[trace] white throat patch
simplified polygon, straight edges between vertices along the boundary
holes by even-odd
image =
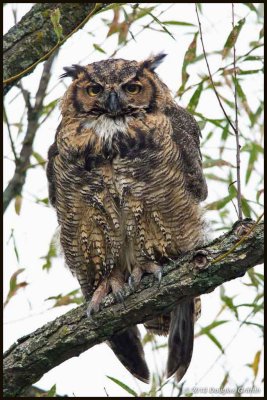
[[[107,141],[111,143],[113,135],[117,132],[119,131],[123,133],[127,133],[129,117],[125,117],[123,118],[119,117],[115,118],[111,118],[104,115],[102,115],[96,119],[92,120],[88,120],[82,125],[86,128],[89,128],[94,130],[95,134],[103,141]]]

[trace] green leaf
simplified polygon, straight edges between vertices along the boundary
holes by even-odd
[[[147,332],[143,338],[142,340],[142,344],[143,346],[147,344],[148,343],[152,342],[154,338],[154,334],[150,332]]]
[[[261,69],[251,70],[243,70],[239,69],[238,74],[239,75],[243,75],[256,74],[260,72],[264,72],[263,68],[259,68]]]
[[[235,315],[236,319],[239,320],[238,311],[237,312],[237,307],[234,305],[233,300],[235,296],[231,297],[225,295],[225,290],[223,286],[221,286],[220,289],[220,295],[221,299],[227,306]]]
[[[147,13],[152,17],[154,21],[158,23],[167,34],[175,40],[175,39],[173,35],[163,24],[159,19],[150,12]]]
[[[38,199],[36,199],[36,203],[41,203],[47,205],[49,204],[49,200],[46,196],[46,198]]]
[[[155,8],[155,6],[151,7],[139,7],[137,12],[135,16],[135,20],[142,18],[152,12]]]
[[[47,393],[46,397],[57,397],[56,394],[56,385],[55,383]]]
[[[201,120],[197,122],[200,129],[201,130],[203,130],[205,128],[206,124],[207,121],[205,121]],[[214,132],[209,132],[209,133],[206,138],[204,142],[205,143],[209,140],[213,133]],[[202,143],[203,145],[203,142]]]
[[[14,229],[11,229],[11,232],[10,237],[8,241],[12,239],[14,252],[15,252],[16,257],[18,264],[20,261],[20,259],[17,247],[15,238],[14,233]]]
[[[246,199],[242,196],[241,201],[242,210],[245,216],[245,217],[250,218],[251,218],[251,208],[248,203]]]
[[[196,3],[197,8],[199,9],[200,13],[202,13],[202,3]]]
[[[208,168],[216,166],[219,167],[227,166],[235,168],[234,167],[234,165],[227,161],[222,159],[212,160],[213,159],[205,161],[204,160],[203,165],[202,163],[203,168]]]
[[[198,335],[206,334],[206,333],[215,328],[219,326],[228,322],[230,321],[226,320],[221,320],[219,321],[215,321],[208,325],[204,327],[202,327]]]
[[[57,8],[51,12],[50,17],[52,24],[58,40],[59,43],[61,39],[62,37],[63,39],[63,30],[61,25],[60,24],[60,20],[61,14],[59,8]]]
[[[224,351],[223,347],[216,337],[212,334],[210,332],[206,332],[206,334],[213,343],[220,349],[223,354],[224,352]]]
[[[250,56],[245,57],[244,60],[245,61],[263,61],[263,56],[258,56],[260,55],[254,56],[248,55]]]
[[[227,138],[229,134],[229,122],[227,122],[222,132],[221,139],[222,141],[226,141]]]
[[[82,304],[83,300],[83,296],[81,294],[80,289],[76,289],[65,295],[60,294],[56,296],[51,296],[44,301],[55,300],[55,302],[53,306],[53,308],[67,305],[72,304]]]
[[[205,209],[210,210],[218,210],[222,208],[228,203],[230,202],[233,197],[232,195],[229,195],[223,198],[213,202],[205,206]]]
[[[58,98],[43,106],[41,113],[41,115],[47,115],[47,114],[52,112],[55,107],[57,106],[59,99],[60,98]]]
[[[224,48],[222,52],[222,58],[224,59],[229,53],[231,49],[235,44],[242,28],[245,22],[245,18],[244,18],[240,20],[239,21],[235,27],[234,25],[234,27],[230,33],[225,43]]]
[[[17,283],[17,279],[20,273],[21,274],[25,269],[26,268],[21,268],[19,269],[13,273],[10,279],[9,286],[9,291],[6,299],[4,303],[4,307],[8,304],[10,300],[17,292],[20,288],[23,288],[27,286],[28,284],[28,283],[24,281],[19,283]]]
[[[203,88],[203,82],[201,82],[193,94],[191,98],[187,107],[187,110],[190,112],[194,112],[197,107],[199,102],[200,96],[202,92]]]
[[[260,283],[256,275],[255,274],[255,270],[253,269],[249,269],[247,272],[247,274],[249,277],[253,286],[257,288],[258,288],[258,287]]]
[[[262,194],[264,194],[264,189],[263,188],[259,190],[258,189],[256,196],[256,201],[259,202],[259,199]]]
[[[20,215],[21,208],[22,202],[22,197],[23,196],[17,195],[15,199],[15,211],[17,215]]]
[[[138,397],[137,393],[135,391],[125,384],[117,379],[110,376],[107,376],[108,380],[109,379],[115,383],[126,391],[134,397]]]
[[[220,390],[224,389],[224,388],[228,382],[229,375],[229,371],[228,373],[227,371],[222,382],[220,386]]]
[[[197,31],[194,35],[193,39],[188,48],[185,54],[183,62],[182,71],[182,84],[177,93],[178,96],[181,96],[183,92],[187,81],[189,77],[189,73],[188,75],[187,70],[188,65],[194,61],[196,57],[196,50],[198,33]]]
[[[214,180],[216,181],[228,183],[228,179],[223,178],[217,175],[210,173],[206,174],[205,172],[205,177],[208,179]]]
[[[251,119],[251,128],[256,124],[259,118],[262,114],[263,112],[263,108],[264,106],[262,102],[261,103],[254,114],[252,114]]]
[[[55,233],[52,238],[50,242],[48,252],[46,256],[44,256],[40,257],[40,258],[45,260],[45,264],[43,264],[42,269],[45,270],[49,271],[51,269],[52,265],[52,258],[55,258],[57,255],[57,251],[55,243],[55,238],[57,234],[58,233]]]
[[[102,53],[106,54],[106,51],[102,49],[99,45],[95,44],[93,44],[93,46],[95,49],[96,50]]]
[[[263,332],[261,333],[264,333],[264,325],[257,323],[246,321],[244,321],[243,324],[248,325],[255,326],[259,328],[261,328],[259,329]]]
[[[258,374],[259,364],[261,355],[261,351],[257,351],[254,358],[252,365],[252,366],[253,371],[254,375],[255,380]]]
[[[34,151],[32,154],[32,155],[40,165],[44,168],[45,168],[46,160],[38,153]]]
[[[250,154],[249,158],[246,172],[246,176],[245,180],[246,184],[248,183],[251,176],[252,172],[254,168],[254,165],[258,158],[258,149],[252,141],[250,144]]]
[[[172,25],[187,26],[196,26],[196,25],[191,23],[180,21],[162,21],[162,24],[167,25]]]
[[[254,5],[253,3],[241,3],[246,6],[250,9],[250,10],[256,12],[254,13],[258,14],[258,10],[257,9]]]
[[[240,84],[240,81],[234,77],[232,77],[233,79],[233,81],[237,91],[237,95],[240,99],[242,104],[250,119],[250,122],[252,118],[253,120],[253,114],[248,104],[248,102],[245,94]]]

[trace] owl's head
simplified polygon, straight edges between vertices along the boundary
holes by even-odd
[[[95,118],[102,115],[112,118],[122,117],[127,115],[132,116],[140,115],[140,112],[154,112],[162,107],[165,102],[166,92],[166,87],[160,80],[154,71],[162,61],[166,55],[161,53],[141,62],[118,59],[110,59],[90,64],[86,66],[75,65],[63,68],[66,72],[60,77],[71,77],[73,81],[66,93],[63,99],[62,106],[62,114],[73,115],[87,118],[91,116]]]

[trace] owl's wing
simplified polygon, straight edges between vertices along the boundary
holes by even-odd
[[[46,173],[48,181],[48,190],[49,200],[52,206],[55,207],[56,205],[56,188],[55,179],[54,166],[54,162],[55,158],[59,153],[57,145],[57,136],[61,128],[62,124],[60,123],[56,131],[55,140],[53,144],[50,147],[48,151],[48,161],[46,169]]]
[[[55,184],[54,165],[54,161],[55,157],[59,154],[58,151],[56,142],[55,142],[50,146],[48,154],[48,161],[46,169],[46,173],[48,181],[48,190],[49,200],[52,206],[55,207],[56,203],[56,188]]]
[[[185,186],[189,193],[199,202],[205,200],[207,196],[207,187],[204,175],[203,176],[200,148],[200,139],[201,133],[197,123],[192,115],[184,109],[176,104],[166,110],[166,112],[170,118],[173,130],[173,139],[181,151],[182,163],[184,171],[185,182]]]

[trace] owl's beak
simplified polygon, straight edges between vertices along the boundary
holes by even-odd
[[[112,113],[112,114],[116,114],[121,111],[121,108],[118,96],[116,92],[112,91],[109,95],[108,99],[107,100],[107,107],[108,111]]]

